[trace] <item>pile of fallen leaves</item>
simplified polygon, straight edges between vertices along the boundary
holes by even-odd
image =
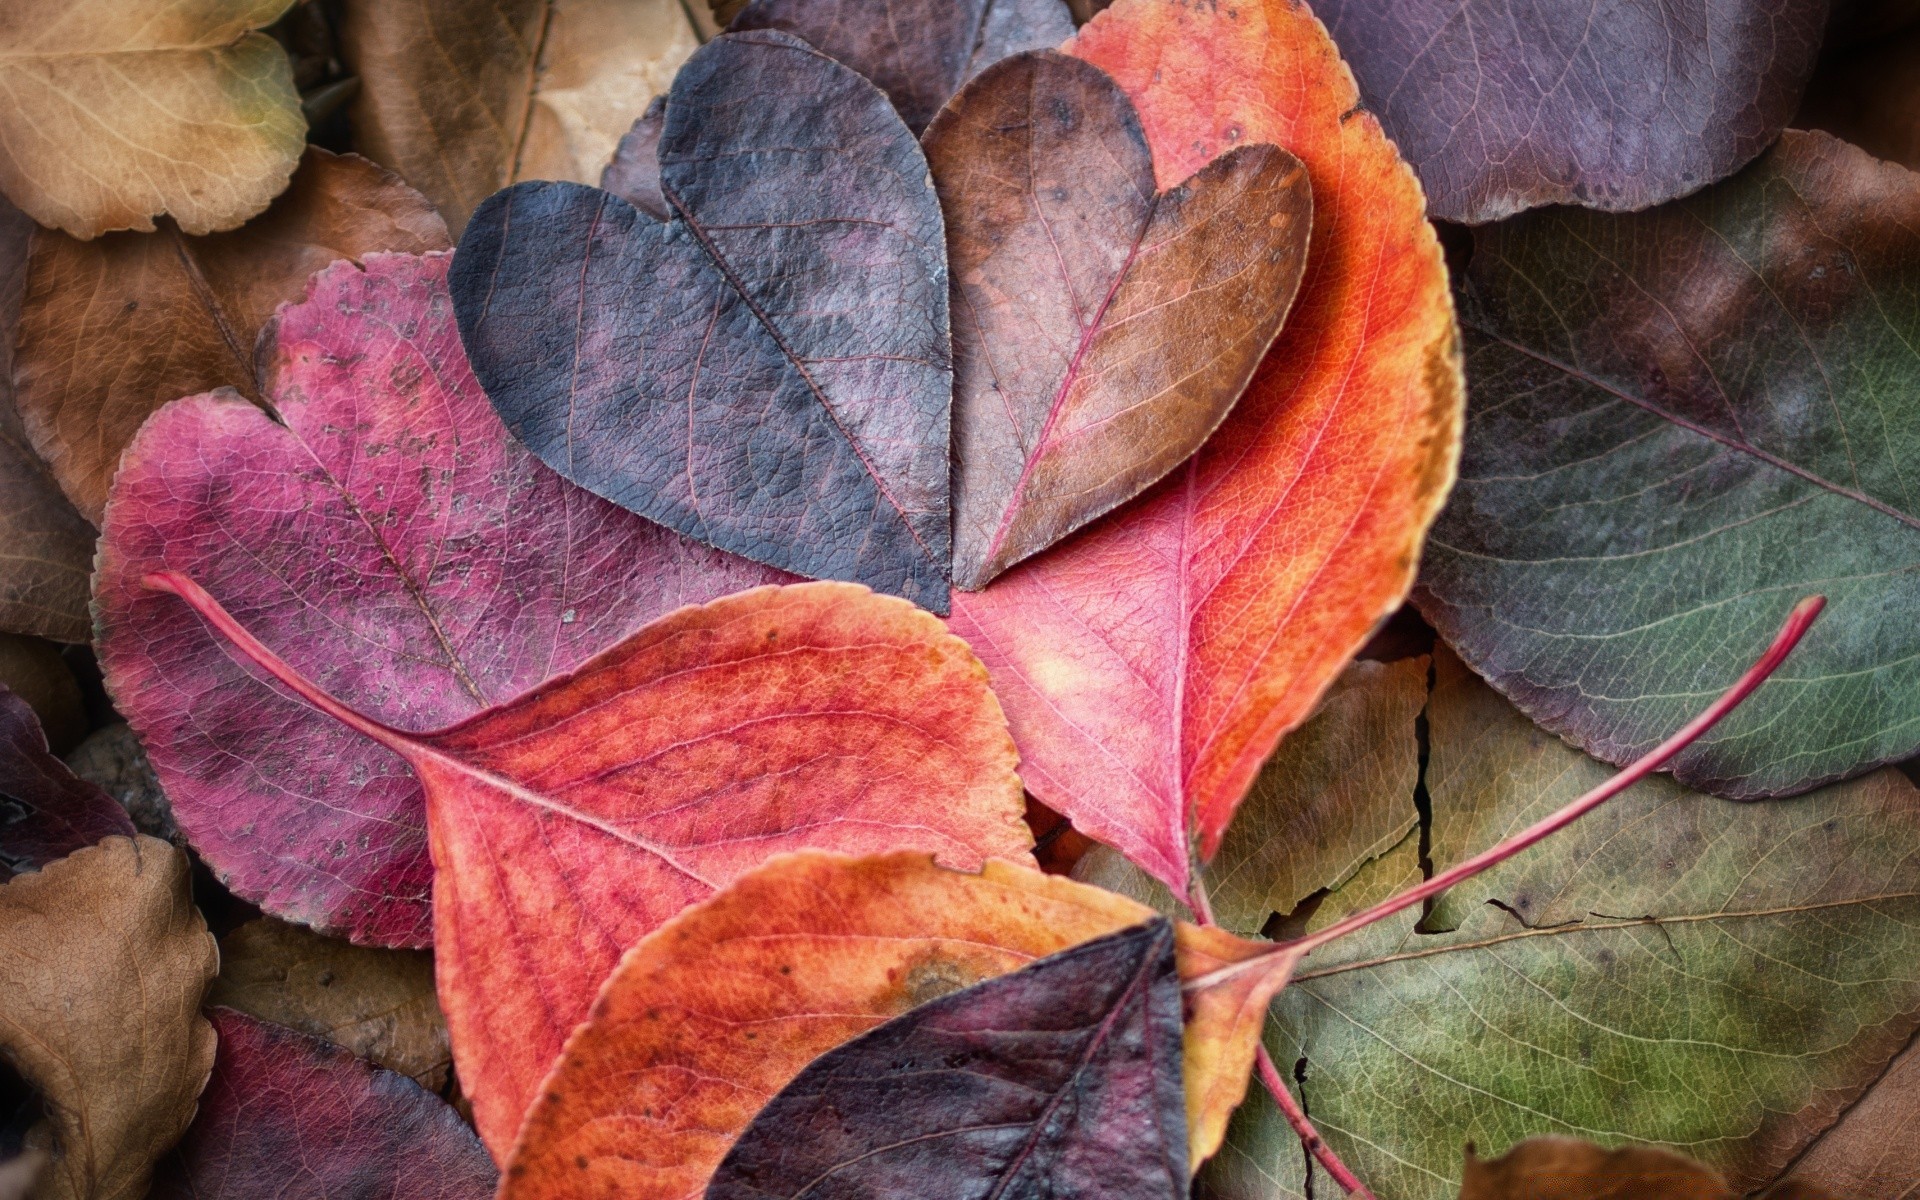
[[[1904,0],[1453,0],[715,0],[4,0],[0,42],[0,1200],[888,1200],[1157,1200],[1892,1197],[1920,1187],[1920,794],[1907,776],[1920,754],[1920,174],[1920,8]]]

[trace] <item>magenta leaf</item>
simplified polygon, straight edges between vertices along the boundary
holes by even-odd
[[[145,745],[183,831],[232,890],[278,916],[367,943],[420,946],[430,940],[430,866],[420,785],[398,756],[292,698],[240,661],[182,604],[140,586],[143,575],[173,569],[215,587],[242,620],[332,694],[378,720],[411,731],[444,727],[568,671],[669,610],[784,577],[777,572],[698,546],[566,483],[508,438],[465,362],[445,282],[447,256],[369,255],[364,269],[340,261],[315,276],[306,301],[284,309],[263,339],[270,415],[227,391],[173,401],[148,421],[124,457],[106,513],[96,585],[102,667],[117,703]]]
[[[135,829],[126,811],[101,789],[75,776],[60,760],[52,755],[37,717],[24,700],[0,683],[0,883],[19,873],[35,870],[78,849],[113,835],[133,836]]]

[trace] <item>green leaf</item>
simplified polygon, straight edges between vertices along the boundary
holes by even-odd
[[[1651,1142],[1708,1162],[1744,1191],[1770,1181],[1866,1087],[1920,1024],[1920,791],[1891,769],[1792,800],[1750,806],[1698,795],[1662,777],[1644,782],[1550,840],[1448,893],[1430,924],[1458,923],[1451,933],[1416,934],[1417,913],[1386,921],[1310,959],[1274,1006],[1267,1042],[1284,1073],[1304,1058],[1304,1102],[1323,1135],[1383,1200],[1434,1200],[1456,1196],[1465,1142],[1491,1157],[1527,1136],[1560,1133],[1602,1143]],[[1541,731],[1445,654],[1429,706],[1434,859],[1441,867],[1495,843],[1605,779],[1612,771]],[[1305,1194],[1301,1146],[1263,1095],[1244,1105],[1207,1180],[1222,1200],[1256,1200]]]
[[[1791,793],[1912,755],[1920,741],[1920,177],[1821,134],[1790,133],[1748,171],[1683,201],[1633,215],[1550,209],[1476,233],[1460,296],[1472,400],[1460,480],[1429,544],[1417,603],[1472,667],[1536,720],[1608,762],[1624,763],[1642,754],[1732,681],[1800,596],[1823,592],[1832,604],[1786,668],[1751,702],[1675,760],[1675,775],[1690,786],[1738,798]]]

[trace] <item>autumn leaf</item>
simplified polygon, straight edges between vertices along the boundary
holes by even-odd
[[[1840,1197],[1902,1197],[1903,1191],[1910,1195],[1915,1180],[1920,1178],[1920,1132],[1915,1126],[1912,1115],[1920,1109],[1920,1040],[1916,1040],[1890,1062],[1875,1083],[1805,1150],[1791,1169],[1795,1178],[1827,1186]]]
[[[1073,18],[1062,0],[890,0],[882,5],[870,0],[755,0],[732,17],[729,30],[777,29],[794,35],[867,78],[885,92],[911,130],[918,136],[961,85],[1001,59],[1029,50],[1054,48],[1074,34]]]
[[[86,239],[116,229],[154,230],[153,216],[168,214],[190,235],[232,229],[259,212],[285,187],[301,152],[305,128],[287,57],[277,43],[257,30],[284,14],[294,0],[185,0],[156,9],[101,0],[11,0],[0,20],[0,84],[10,101],[0,112],[0,191],[41,224]]]
[[[595,180],[621,136],[699,43],[679,0],[345,0],[340,25],[342,53],[362,81],[350,113],[361,150],[402,175],[431,199],[457,235],[479,203],[497,189],[524,179]]]
[[[1109,72],[1137,106],[1162,187],[1180,181],[1235,144],[1266,140],[1301,159],[1315,188],[1312,250],[1293,312],[1246,394],[1205,446],[1154,490],[977,595],[956,593],[953,624],[986,662],[1021,749],[1025,783],[1041,800],[1184,894],[1192,826],[1211,855],[1241,798],[1280,737],[1299,722],[1409,585],[1421,539],[1451,480],[1462,400],[1443,265],[1413,177],[1358,102],[1344,67],[1317,21],[1287,0],[1256,0],[1220,8],[1159,0],[1121,0],[1089,23],[1065,50]]]
[[[337,1197],[405,1196],[413,1200],[484,1200],[492,1195],[497,1174],[476,1136],[448,1105],[402,1076],[372,1066],[332,1043],[218,1006],[208,1011],[218,1035],[218,1053],[194,1124],[157,1172],[152,1200],[333,1200]]]
[[[39,721],[27,703],[5,686],[0,684],[0,881],[34,870],[112,835],[132,836],[134,830],[126,812],[100,789],[78,778],[50,752]]]
[[[1909,446],[1920,434],[1900,397],[1920,388],[1920,177],[1822,135],[1793,133],[1740,176],[1673,206],[1623,217],[1556,209],[1477,233],[1462,293],[1475,407],[1461,481],[1431,540],[1419,601],[1423,612],[1471,665],[1543,726],[1610,762],[1633,758],[1742,667],[1738,657],[1810,584],[1830,594],[1834,611],[1766,694],[1675,760],[1675,776],[1692,786],[1738,798],[1790,793],[1911,755],[1920,744],[1920,596],[1910,584],[1920,556],[1920,495],[1911,480]]]
[[[14,345],[26,284],[26,270],[34,223],[5,199],[0,197],[0,631],[77,642],[88,640],[90,625],[86,603],[95,532],[65,498],[51,472],[35,453],[15,407],[13,380]]]
[[[113,837],[0,885],[0,1052],[45,1099],[49,1122],[28,1134],[29,1148],[54,1155],[34,1194],[36,1200],[142,1200],[154,1162],[187,1127],[214,1059],[214,1032],[197,1010],[218,962],[216,948],[188,894],[188,859],[156,839]]]
[[[1609,1150],[1572,1137],[1536,1137],[1522,1142],[1497,1159],[1482,1162],[1468,1148],[1459,1200],[1740,1200],[1715,1171],[1682,1156],[1653,1147],[1631,1146]],[[1790,1191],[1770,1189],[1761,1200],[1833,1200],[1824,1190],[1803,1186]]]
[[[1494,1152],[1541,1132],[1657,1143],[1703,1159],[1743,1192],[1768,1185],[1869,1085],[1920,1026],[1920,897],[1910,867],[1920,848],[1920,790],[1890,771],[1789,801],[1747,806],[1695,794],[1664,778],[1650,778],[1535,848],[1445,893],[1423,923],[1417,909],[1328,946],[1308,960],[1276,1002],[1266,1040],[1279,1064],[1296,1064],[1302,1101],[1329,1142],[1382,1197],[1451,1197],[1463,1139]],[[1459,862],[1605,778],[1611,770],[1540,731],[1448,655],[1440,657],[1430,712],[1432,855],[1437,868]],[[1257,1097],[1240,1111],[1209,1181],[1224,1200],[1302,1195],[1300,1146],[1273,1106]]]
[[[914,1009],[818,1058],[766,1105],[723,1160],[705,1194],[711,1200],[749,1200],[817,1194],[825,1180],[835,1195],[883,1198],[924,1196],[929,1179],[956,1195],[1096,1195],[1123,1200],[1185,1200],[1188,1174],[1180,1076],[1181,1000],[1171,923],[1159,918],[1098,938]]]
[[[1686,10],[1632,2],[1589,8],[1544,2],[1325,0],[1316,7],[1358,78],[1362,98],[1419,172],[1434,217],[1471,223],[1494,221],[1535,206],[1570,203],[1617,211],[1641,209],[1693,191],[1739,169],[1769,145],[1786,124],[1813,69],[1829,5],[1819,0],[1713,0]]]
[[[948,564],[948,421],[952,385],[942,224],[923,153],[884,97],[857,75],[782,32],[763,31],[716,38],[689,60],[671,90],[658,149],[662,186],[675,218],[662,223],[600,190],[564,184],[522,184],[491,197],[468,226],[451,274],[456,306],[473,367],[507,426],[551,467],[598,494],[706,544],[807,576],[858,581],[945,612]]]
[[[180,603],[139,585],[149,571],[182,570],[215,591],[302,673],[370,717],[416,731],[452,723],[573,669],[662,613],[784,576],[687,543],[564,482],[506,436],[461,353],[445,283],[446,257],[368,256],[364,269],[341,262],[317,275],[304,302],[283,310],[270,339],[263,392],[272,415],[228,393],[173,402],[148,421],[125,455],[106,516],[97,586],[102,667],[118,706],[141,737],[182,827],[227,886],[281,918],[378,945],[421,946],[429,939],[430,866],[421,788],[401,759],[248,674]]]
[[[303,298],[309,276],[337,258],[363,259],[374,250],[425,252],[449,246],[444,226],[421,195],[367,160],[309,149],[288,190],[260,217],[229,233],[191,239],[172,226],[152,235],[116,234],[85,243],[55,232],[36,235],[15,361],[17,402],[34,446],[79,509],[98,524],[122,453],[146,417],[179,396],[226,386],[259,401],[267,389],[257,373],[254,344],[279,305]]]
[[[221,968],[207,1001],[332,1042],[360,1058],[409,1077],[431,1092],[441,1092],[448,1079],[451,1063],[446,1024],[435,995],[432,956],[426,952],[357,946],[270,918],[259,918],[238,927],[220,939]]]
[[[777,852],[812,847],[852,852],[920,849],[967,870],[991,856],[1025,858],[1030,847],[1012,743],[979,663],[936,619],[897,599],[835,582],[759,588],[664,616],[567,675],[438,732],[406,733],[349,709],[308,681],[183,575],[155,573],[146,585],[181,597],[242,656],[308,704],[400,756],[424,784],[433,852],[436,973],[459,1075],[483,1139],[503,1157],[541,1080],[624,950],[679,911]]]
[[[1299,160],[1270,144],[1236,146],[1172,188],[1156,192],[1152,155],[1128,96],[1097,66],[1039,50],[1001,61],[965,86],[928,130],[925,145],[946,220],[954,329],[954,579],[970,591],[1144,490],[1192,455],[1228,414],[1279,330],[1300,282],[1311,224],[1311,188]]]

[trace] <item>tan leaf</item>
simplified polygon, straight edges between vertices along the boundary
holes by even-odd
[[[258,400],[253,344],[278,305],[303,298],[309,275],[338,258],[360,259],[373,250],[424,252],[448,247],[448,233],[425,199],[370,161],[310,148],[292,184],[264,215],[233,232],[192,239],[171,228],[152,235],[118,234],[85,243],[54,232],[35,236],[15,358],[16,401],[31,442],[80,511],[97,523],[122,450],[152,410],[181,396],[228,386]]]
[[[446,1025],[435,996],[431,953],[358,946],[268,917],[244,924],[221,940],[221,968],[207,1001],[329,1040],[378,1065],[409,1076],[436,1093],[445,1086],[451,1062]]]
[[[215,945],[189,895],[187,857],[157,839],[114,837],[0,885],[0,1051],[45,1099],[54,1146],[39,1146],[55,1155],[35,1192],[36,1200],[137,1200],[145,1194],[154,1162],[187,1128],[214,1058],[215,1033],[198,1009],[218,963]]]
[[[1841,1115],[1840,1119],[1805,1151],[1793,1168],[1795,1177],[1830,1187],[1841,1195],[1902,1200],[1920,1195],[1920,1090],[1920,1042],[1914,1042],[1894,1059],[1874,1086]]]
[[[7,0],[0,16],[0,188],[41,224],[87,239],[113,229],[154,230],[153,216],[168,213],[190,234],[233,229],[264,209],[284,189],[301,153],[306,128],[287,55],[275,41],[256,30],[280,17],[294,0],[174,0],[166,4],[129,4],[116,0]]]
[[[342,52],[363,81],[350,112],[359,142],[368,155],[398,171],[433,200],[456,234],[482,199],[505,185],[527,178],[596,182],[621,137],[699,43],[681,0],[346,0],[340,31]]]
[[[1548,1136],[1523,1140],[1500,1158],[1481,1162],[1468,1146],[1459,1200],[1737,1200],[1738,1196],[1715,1170],[1680,1155],[1654,1147],[1630,1146],[1610,1150],[1572,1137]],[[1828,1193],[1804,1184],[1789,1184],[1766,1194],[1776,1200],[1832,1200]]]

